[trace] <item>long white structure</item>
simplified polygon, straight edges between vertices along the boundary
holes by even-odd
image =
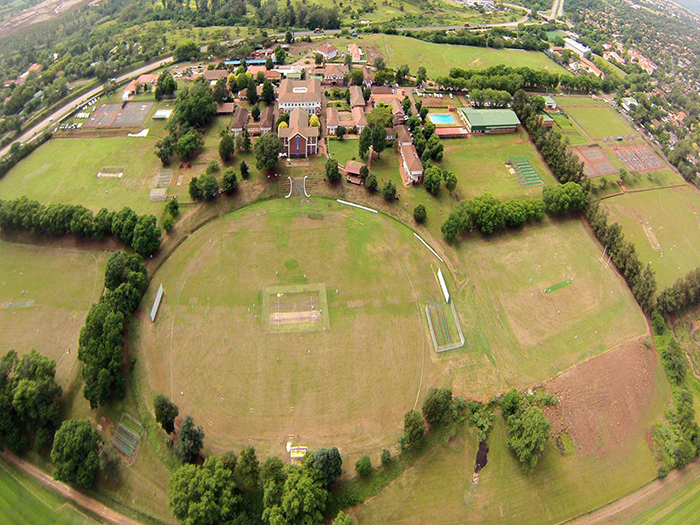
[[[566,49],[569,49],[577,54],[582,57],[586,54],[592,52],[590,48],[573,39],[569,37],[565,37],[564,40]]]
[[[438,277],[440,284],[446,303],[450,303],[450,296],[442,273],[440,267],[438,270]]]
[[[164,290],[162,284],[159,287],[153,306],[150,313],[150,318],[152,322],[154,322],[160,305],[162,299],[164,294]]]

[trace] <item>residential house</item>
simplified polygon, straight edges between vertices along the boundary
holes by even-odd
[[[406,145],[413,144],[413,139],[406,125],[399,125],[395,127],[396,133],[396,138],[400,146]]]
[[[271,132],[275,123],[274,106],[266,106],[262,111],[259,121],[260,133],[265,134]]]
[[[409,185],[418,184],[422,182],[423,178],[423,167],[413,143],[408,145],[399,145],[399,153],[403,170],[400,170],[405,185]]]
[[[288,113],[298,108],[302,109],[309,113],[319,115],[321,111],[323,95],[321,89],[320,83],[317,79],[307,80],[292,80],[286,79],[281,82],[278,97],[278,107],[281,112]]]
[[[297,157],[307,157],[318,153],[319,128],[308,125],[310,113],[299,107],[297,107],[291,111],[288,127],[282,127],[278,128],[278,136],[283,140],[285,152],[288,158]]]
[[[344,85],[346,76],[349,72],[348,67],[343,64],[328,64],[323,71],[323,83],[330,85]]]
[[[324,43],[315,51],[323,56],[324,60],[328,61],[332,60],[338,56],[338,49],[332,45],[328,44],[329,43]]]
[[[359,86],[350,86],[349,90],[350,106],[351,108],[360,107],[364,107],[366,103],[364,99],[362,88]]]
[[[233,115],[235,108],[235,104],[232,102],[225,102],[223,103],[217,103],[216,115]]]
[[[352,57],[352,61],[356,63],[363,62],[364,60],[364,54],[357,44],[352,43],[348,45],[348,51]]]
[[[240,107],[234,118],[231,128],[233,135],[236,136],[241,133],[246,129],[249,115],[249,110]]]

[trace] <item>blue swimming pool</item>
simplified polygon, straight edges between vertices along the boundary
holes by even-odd
[[[429,113],[428,116],[431,121],[435,124],[455,124],[456,122],[451,114],[433,114]]]

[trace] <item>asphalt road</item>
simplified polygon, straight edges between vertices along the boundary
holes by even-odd
[[[33,126],[17,138],[14,142],[18,141],[24,143],[30,141],[53,124],[58,122],[64,117],[74,111],[76,107],[86,103],[90,99],[100,94],[103,90],[103,86],[98,86],[78,98],[68,102],[43,120]],[[173,61],[173,57],[171,56],[158,61],[148,64],[117,77],[117,82],[119,83],[141,75],[158,68]],[[10,149],[11,144],[9,144],[0,150],[0,157],[4,156]]]

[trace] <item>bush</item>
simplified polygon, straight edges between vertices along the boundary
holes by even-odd
[[[391,452],[387,449],[383,449],[382,453],[381,454],[381,461],[382,465],[388,465],[392,460]]]
[[[391,200],[396,198],[397,192],[396,186],[391,181],[387,181],[382,189],[382,195],[386,201]]]
[[[512,389],[502,396],[500,404],[502,411],[506,419],[512,415],[517,413],[520,409],[521,402],[520,398],[520,394],[517,389]]]
[[[365,455],[357,461],[355,465],[355,470],[361,475],[359,476],[365,477],[372,473],[372,467],[370,457]]]
[[[427,212],[425,207],[421,203],[414,208],[413,215],[415,221],[420,224],[424,223],[427,217]]]
[[[376,191],[378,187],[378,182],[375,175],[373,174],[369,174],[366,179],[365,182],[365,186],[368,191]]]

